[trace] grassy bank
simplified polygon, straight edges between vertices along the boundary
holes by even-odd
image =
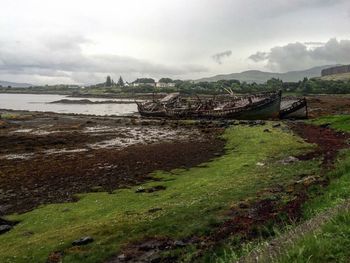
[[[178,169],[171,172],[156,171],[153,175],[160,180],[129,189],[116,190],[113,194],[101,193],[92,193],[81,195],[79,202],[48,205],[22,215],[12,215],[8,219],[22,221],[12,231],[0,236],[0,262],[45,262],[52,251],[64,251],[64,262],[100,262],[109,257],[118,253],[122,247],[130,242],[148,237],[166,236],[176,240],[195,235],[204,235],[210,232],[213,227],[226,219],[225,212],[236,202],[250,198],[256,198],[257,191],[279,184],[290,183],[297,176],[318,172],[318,161],[308,161],[282,164],[277,161],[291,155],[296,155],[309,150],[314,146],[305,143],[300,138],[281,128],[274,128],[270,124],[263,126],[235,126],[227,129],[223,136],[227,141],[225,155],[200,166],[185,170]],[[95,242],[83,247],[71,247],[71,241],[86,235],[92,236]],[[139,188],[150,188],[159,185],[165,186],[166,190],[150,193],[134,193]],[[186,249],[182,252],[185,260]],[[271,132],[263,132],[267,127]]]
[[[286,252],[284,256],[276,262],[349,262],[350,256],[350,213],[347,209],[335,215],[333,219],[324,225],[317,232],[308,234],[302,238]],[[306,219],[316,216],[321,212],[336,206],[345,202],[349,202],[350,198],[350,151],[344,151],[338,161],[337,169],[329,174],[331,181],[330,185],[319,195],[305,205],[304,210]]]
[[[326,116],[316,119],[309,122],[316,125],[328,125],[332,128],[336,130],[346,132],[350,132],[350,115],[334,115],[332,116]]]
[[[316,262],[349,262],[350,256],[350,213],[348,209],[344,209],[334,214],[333,218],[314,233],[310,233],[301,238],[292,246],[286,251],[282,257],[276,260],[276,262]],[[316,216],[322,212],[340,205],[349,203],[350,197],[350,150],[344,150],[339,154],[335,169],[328,174],[330,184],[325,188],[317,188],[311,193],[315,196],[308,202],[304,205],[304,218],[309,219]],[[330,116],[321,118],[312,122],[321,126],[326,124],[339,131],[346,132],[350,131],[350,115],[340,115],[338,116]]]

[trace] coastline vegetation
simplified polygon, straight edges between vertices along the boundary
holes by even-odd
[[[350,94],[350,81],[332,80],[324,80],[320,78],[309,79],[305,78],[301,81],[297,82],[284,82],[278,79],[271,79],[264,83],[253,83],[241,82],[237,80],[221,80],[214,82],[199,82],[176,80],[172,80],[168,78],[164,78],[165,83],[173,83],[173,86],[155,87],[155,83],[153,79],[138,79],[137,86],[133,83],[125,84],[122,79],[116,83],[112,80],[107,78],[107,82],[85,87],[81,87],[76,85],[71,85],[35,86],[26,88],[0,87],[0,93],[22,93],[45,94],[55,94],[79,96],[89,95],[93,96],[128,97],[132,97],[138,94],[167,93],[176,92],[189,95],[199,94],[206,95],[213,95],[226,94],[230,92],[237,94],[253,93],[276,90],[280,89],[286,93],[292,95],[323,94]]]

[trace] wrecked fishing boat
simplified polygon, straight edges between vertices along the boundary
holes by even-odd
[[[274,119],[279,118],[282,91],[277,91],[275,92],[269,92],[245,96],[226,96],[208,99],[194,98],[187,98],[181,97],[179,93],[172,93],[162,99],[143,102],[137,102],[138,110],[141,116],[150,117],[162,117],[178,119],[181,118],[190,118],[221,119],[227,118],[230,119]]]
[[[292,118],[299,119],[308,118],[308,109],[307,102],[306,98],[300,98],[302,99],[287,97],[282,99],[281,105],[280,116],[281,119],[288,119]]]

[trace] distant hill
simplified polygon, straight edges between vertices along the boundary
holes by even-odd
[[[0,80],[0,85],[3,87],[9,87],[7,86],[16,87],[21,87],[26,88],[34,85],[27,83],[17,83],[13,82],[3,81]]]
[[[317,77],[321,77],[321,71],[324,69],[334,66],[335,65],[327,65],[323,66],[315,67],[305,70],[299,71],[292,71],[284,73],[265,72],[257,70],[252,70],[246,71],[239,73],[226,74],[218,75],[211,77],[195,80],[195,82],[201,82],[203,81],[212,82],[220,80],[227,80],[234,79],[238,80],[242,82],[244,81],[248,83],[256,82],[257,83],[264,83],[268,80],[272,78],[276,78],[280,79],[285,82],[296,82],[303,79],[305,77],[310,78]]]
[[[337,66],[324,69],[321,71],[321,75],[322,77],[325,76],[333,75],[337,74],[350,73],[350,65],[340,65],[342,66]]]
[[[328,75],[320,77],[320,79],[325,80],[330,80],[337,81],[337,80],[344,81],[350,81],[350,73],[340,73],[336,74]]]

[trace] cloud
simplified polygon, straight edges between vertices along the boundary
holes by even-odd
[[[320,46],[325,44],[325,42],[310,41],[306,42],[304,42],[305,45],[310,46]]]
[[[123,56],[112,54],[85,54],[82,49],[82,46],[91,42],[87,39],[80,36],[68,36],[63,37],[62,36],[46,39],[41,39],[41,43],[26,43],[20,42],[15,44],[11,43],[3,43],[0,47],[0,76],[4,75],[8,76],[12,75],[17,76],[22,75],[29,76],[33,76],[34,81],[40,79],[51,82],[60,81],[83,84],[92,83],[103,80],[106,75],[113,74],[117,76],[122,75],[127,79],[131,80],[136,77],[143,76],[159,77],[168,76],[174,77],[195,72],[204,72],[208,70],[205,66],[188,64],[176,66],[162,64],[127,56]]]
[[[269,52],[262,52],[260,51],[248,57],[253,61],[266,63],[266,66],[272,70],[285,71],[303,69],[315,66],[319,66],[329,64],[350,64],[350,40],[338,40],[333,38],[326,42],[316,47],[310,48],[304,43],[297,42],[295,43],[290,43],[284,46],[278,46],[271,48]]]
[[[262,61],[267,59],[269,55],[270,54],[266,52],[262,52],[258,51],[258,52],[250,56],[249,59],[254,60],[252,61],[257,62]]]
[[[304,11],[308,9],[318,9],[336,6],[342,4],[347,4],[348,0],[298,0],[288,1],[274,0],[270,0],[266,2],[262,2],[259,0],[253,0],[254,6],[258,6],[256,12],[266,17],[270,16],[274,17],[277,16],[281,16],[288,13],[296,12],[300,11]],[[246,4],[253,5],[250,0]]]
[[[213,55],[212,57],[215,62],[219,64],[222,64],[222,59],[229,57],[232,55],[232,51],[230,50],[226,50],[228,51],[221,52]]]

